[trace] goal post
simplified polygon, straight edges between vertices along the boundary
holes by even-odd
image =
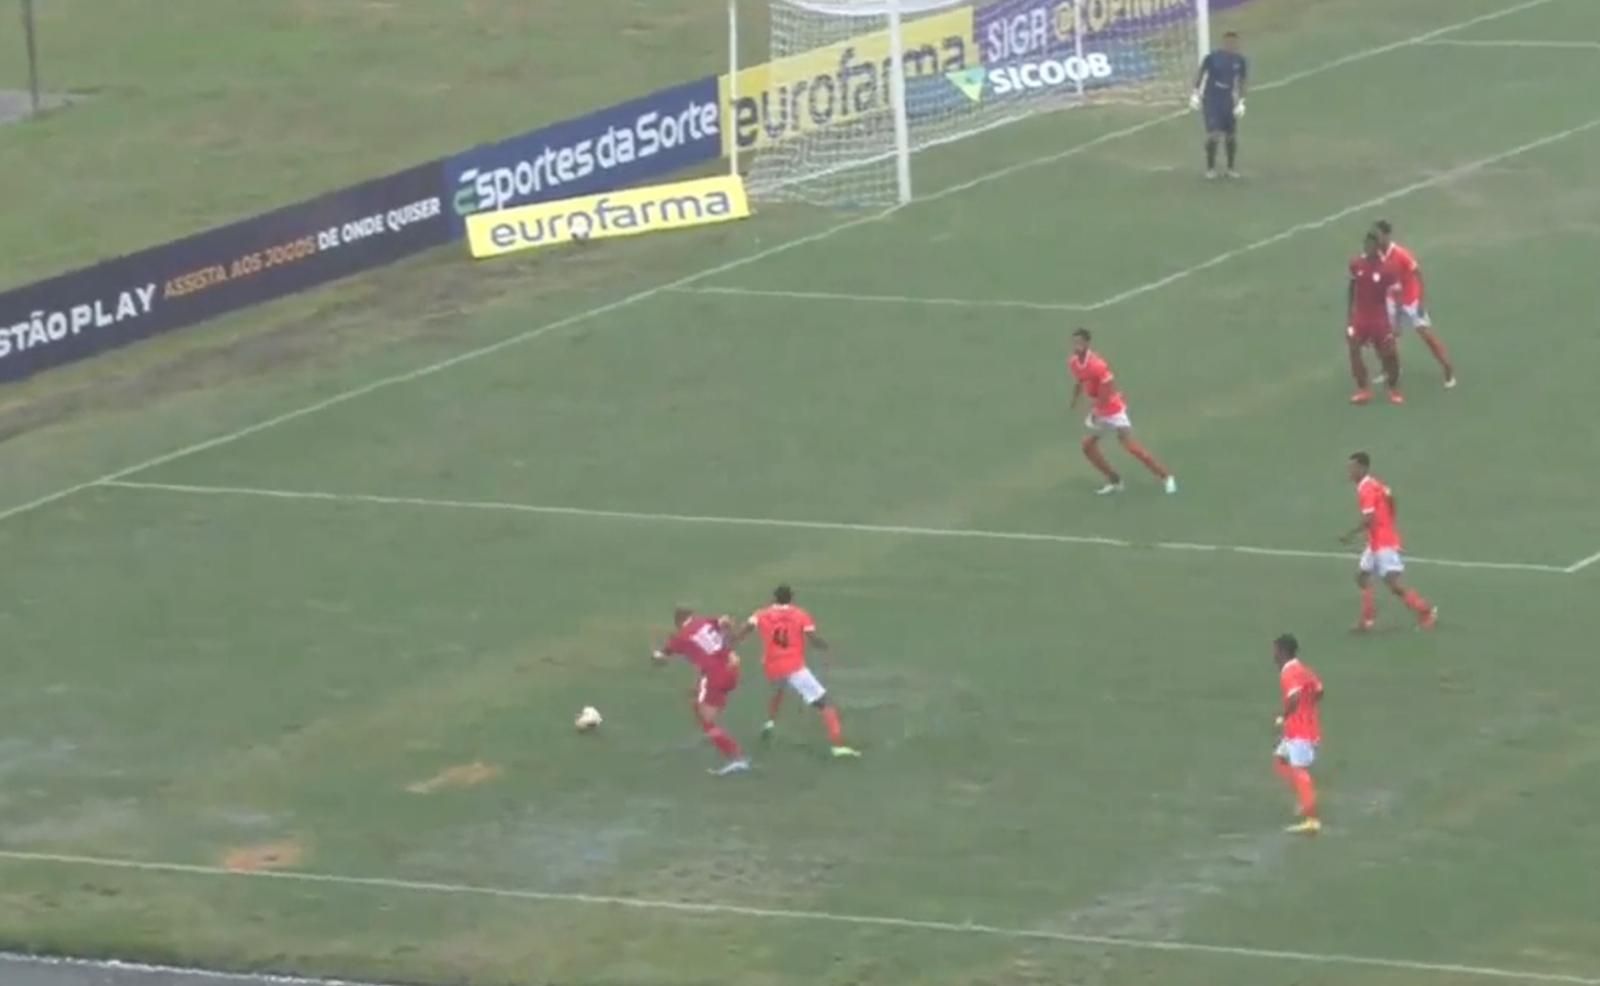
[[[793,201],[833,207],[884,207],[912,200],[916,152],[983,134],[1011,122],[1071,107],[1110,103],[1177,107],[1186,98],[1198,58],[1208,49],[1210,0],[767,0],[767,60],[742,67],[737,64],[738,8],[729,0],[730,70],[726,78],[729,151],[757,201]]]

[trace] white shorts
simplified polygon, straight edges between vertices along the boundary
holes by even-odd
[[[1131,430],[1131,422],[1128,414],[1125,410],[1114,415],[1102,416],[1091,412],[1085,420],[1085,426],[1088,430],[1096,432]]]
[[[1397,334],[1407,328],[1431,328],[1431,320],[1422,301],[1405,306],[1390,298],[1388,305],[1390,319],[1393,329]]]
[[[815,675],[807,668],[803,668],[788,675],[782,679],[806,704],[811,705],[825,697],[827,691]]]
[[[1375,550],[1369,548],[1363,550],[1358,562],[1359,570],[1364,573],[1385,577],[1390,574],[1403,572],[1405,568],[1400,550],[1387,548]]]
[[[1310,740],[1292,739],[1282,739],[1278,745],[1274,755],[1294,768],[1308,768],[1314,763],[1316,755],[1316,743]]]

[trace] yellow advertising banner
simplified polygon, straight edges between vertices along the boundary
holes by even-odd
[[[888,30],[878,30],[738,71],[736,87],[731,87],[728,73],[719,77],[719,102],[723,109],[723,152],[730,153],[736,140],[739,151],[759,149],[814,131],[850,123],[889,110],[891,50]],[[902,25],[904,69],[907,81],[938,77],[980,65],[972,7],[966,5],[945,12],[907,20]]]
[[[742,178],[725,175],[715,177],[540,203],[465,217],[471,256],[482,259],[569,242],[628,236],[723,222],[749,217],[750,209]]]

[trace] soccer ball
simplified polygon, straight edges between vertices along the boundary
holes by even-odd
[[[603,721],[602,717],[598,710],[591,706],[586,706],[580,711],[575,720],[575,726],[578,731],[585,732],[597,728]]]

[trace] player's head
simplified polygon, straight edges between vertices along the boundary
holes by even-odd
[[[1373,225],[1373,231],[1378,238],[1381,247],[1387,248],[1392,241],[1392,234],[1393,228],[1391,223],[1384,219],[1380,219]]]
[[[793,599],[793,593],[792,588],[786,585],[780,585],[773,591],[773,599],[776,604],[783,605],[789,605]]]
[[[1363,245],[1363,253],[1369,259],[1376,260],[1381,254],[1382,246],[1382,242],[1377,231],[1373,230],[1368,232],[1364,238]]]
[[[687,607],[681,605],[674,608],[674,625],[681,626],[685,624],[693,615],[693,610]]]
[[[1348,459],[1348,472],[1352,481],[1358,481],[1367,476],[1370,471],[1371,460],[1369,454],[1363,451],[1358,451],[1351,454]]]
[[[1223,49],[1231,53],[1236,53],[1239,49],[1240,45],[1240,41],[1238,33],[1234,31],[1228,31],[1223,36]]]
[[[1276,663],[1280,666],[1297,657],[1298,653],[1298,639],[1292,634],[1286,633],[1277,637],[1273,643],[1274,656]]]
[[[1080,327],[1074,330],[1071,335],[1073,352],[1081,357],[1089,351],[1092,335],[1088,329]]]

